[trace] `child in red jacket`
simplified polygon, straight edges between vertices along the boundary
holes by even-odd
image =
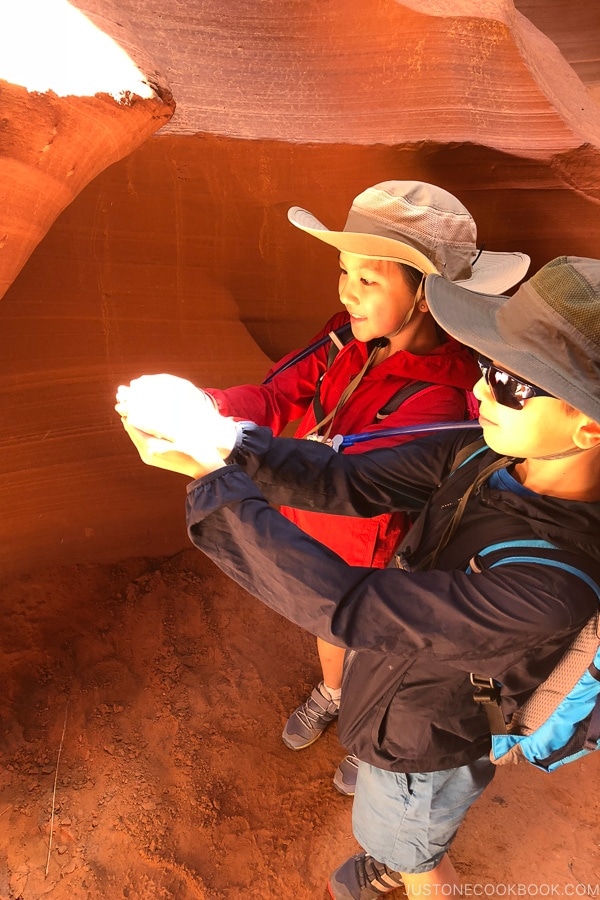
[[[468,393],[479,376],[477,366],[469,351],[441,331],[429,312],[422,288],[425,274],[437,273],[458,284],[479,292],[502,293],[524,277],[530,260],[525,254],[476,251],[476,224],[467,209],[448,191],[423,182],[391,181],[370,187],[354,199],[343,231],[330,231],[308,212],[295,206],[287,214],[293,225],[338,249],[340,270],[339,293],[344,310],[327,322],[315,341],[332,333],[339,350],[331,362],[331,343],[324,344],[299,360],[292,353],[277,365],[262,385],[243,385],[224,390],[208,390],[220,413],[270,427],[277,436],[289,422],[302,418],[294,436],[329,441],[334,435],[367,432],[413,424],[463,420],[466,414]],[[310,535],[333,550],[351,565],[384,568],[410,523],[402,513],[381,515],[368,520],[286,509],[281,512]],[[317,638],[317,645],[324,679],[291,715],[282,734],[285,744],[295,751],[310,746],[338,715],[344,650]],[[334,774],[334,786],[344,794],[353,795],[358,761],[347,755]],[[363,442],[346,450],[354,453],[411,439],[405,436]],[[395,408],[393,399],[403,388],[406,394],[411,385],[419,389]],[[350,325],[349,343],[335,335]]]

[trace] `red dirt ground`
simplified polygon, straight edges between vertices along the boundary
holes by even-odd
[[[133,559],[111,566],[75,566],[28,576],[3,587],[0,605],[1,691],[0,702],[0,900],[100,900],[122,898],[133,900],[324,900],[327,874],[357,848],[351,834],[351,801],[335,792],[330,780],[342,753],[334,727],[311,749],[293,754],[279,740],[284,720],[313,684],[318,671],[313,639],[267,609],[219,573],[201,554],[191,548],[169,559]],[[565,896],[600,895],[599,796],[600,752],[549,777],[526,766],[499,770],[496,779],[468,817],[454,845],[452,857],[472,896]]]

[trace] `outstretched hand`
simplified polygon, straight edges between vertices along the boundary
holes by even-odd
[[[141,459],[145,464],[186,475],[194,479],[198,478],[224,465],[223,460],[219,457],[210,462],[200,463],[189,455],[177,449],[174,443],[163,438],[159,438],[138,429],[128,423],[127,418],[122,418],[123,427],[137,450]]]
[[[189,475],[195,478],[219,468],[234,446],[236,435],[235,422],[218,414],[211,397],[186,380],[169,374],[143,376],[118,388],[116,410],[121,417],[125,429],[146,464]]]

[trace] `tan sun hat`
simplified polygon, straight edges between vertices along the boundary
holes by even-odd
[[[387,181],[368,188],[354,199],[343,231],[331,231],[309,212],[299,207],[292,207],[287,215],[293,225],[344,252],[381,259],[388,259],[407,264],[426,274],[438,274],[465,288],[482,293],[499,294],[521,281],[529,268],[530,259],[525,253],[478,251],[476,245],[476,226],[473,217],[458,199],[442,188],[422,182],[408,181]]]

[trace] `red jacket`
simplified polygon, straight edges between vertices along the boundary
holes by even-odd
[[[419,356],[406,351],[398,351],[366,373],[346,404],[340,409],[334,420],[331,435],[343,435],[438,421],[457,421],[465,418],[466,402],[465,392],[470,390],[479,376],[478,368],[470,352],[451,337],[426,356]],[[330,344],[325,345],[295,365],[276,375],[268,384],[236,386],[225,390],[208,389],[222,414],[268,426],[277,435],[290,423],[302,417],[294,436],[302,438],[316,423],[312,403],[319,378],[323,377],[320,393],[322,406],[327,413],[333,409],[341,393],[365,363],[368,353],[366,344],[352,339],[337,355],[328,369],[327,360]],[[351,565],[385,567],[410,523],[405,515],[398,513],[382,515],[369,519],[341,517],[286,508],[280,511],[307,533],[337,553]],[[383,420],[376,421],[376,414],[398,390],[413,381],[425,381],[433,384],[403,402],[400,408]],[[410,440],[410,436],[367,441],[347,448],[346,453],[357,453]],[[315,340],[349,322],[348,313],[340,312],[327,323]],[[295,351],[279,362],[274,369],[295,355]]]

